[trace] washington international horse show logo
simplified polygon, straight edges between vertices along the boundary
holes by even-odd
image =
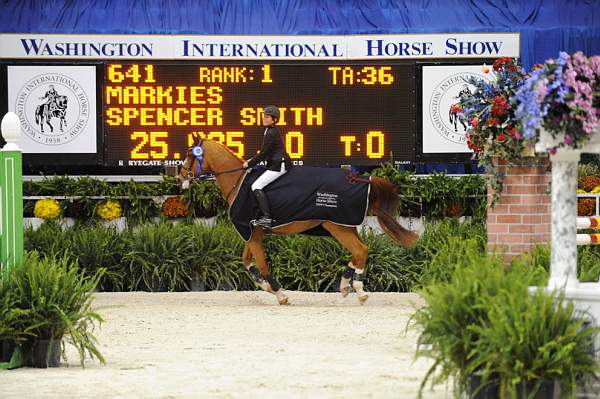
[[[21,122],[23,131],[33,140],[44,145],[61,145],[71,142],[83,132],[90,119],[90,104],[86,93],[81,84],[71,77],[56,73],[45,73],[34,77],[21,87],[17,95],[15,108]]]
[[[466,144],[466,137],[467,123],[457,117],[457,115],[451,112],[452,105],[458,103],[463,96],[468,96],[474,92],[475,87],[467,82],[473,77],[480,79],[489,80],[489,78],[480,74],[469,72],[462,72],[445,77],[434,89],[429,100],[429,114],[434,127],[438,134],[450,141],[455,143],[462,144]]]

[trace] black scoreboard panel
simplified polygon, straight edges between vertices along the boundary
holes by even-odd
[[[260,149],[264,129],[261,125],[261,111],[264,106],[275,105],[281,109],[282,116],[278,126],[285,140],[287,151],[297,164],[322,165],[376,165],[389,160],[406,163],[413,162],[415,155],[415,63],[243,63],[137,63],[121,62],[104,64],[102,87],[102,115],[104,140],[104,164],[108,166],[148,166],[174,163],[184,158],[186,149],[202,137],[220,141],[243,159],[251,158]]]

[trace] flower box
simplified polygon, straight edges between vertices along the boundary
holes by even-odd
[[[116,230],[120,232],[124,231],[127,227],[127,222],[125,217],[120,217],[110,220],[102,220],[102,225],[108,228],[116,228]]]

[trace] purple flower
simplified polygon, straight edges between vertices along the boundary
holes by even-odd
[[[564,137],[564,144],[566,144],[568,146],[572,145],[574,141],[572,136],[567,134]]]

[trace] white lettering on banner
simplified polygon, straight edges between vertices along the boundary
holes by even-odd
[[[369,35],[259,36],[173,35],[106,35],[0,34],[0,53],[3,58],[36,59],[146,59],[196,59],[200,60],[221,59],[300,59],[304,60],[325,59],[351,60],[358,59],[370,59],[473,58],[519,57],[519,33],[437,33],[431,34]]]

